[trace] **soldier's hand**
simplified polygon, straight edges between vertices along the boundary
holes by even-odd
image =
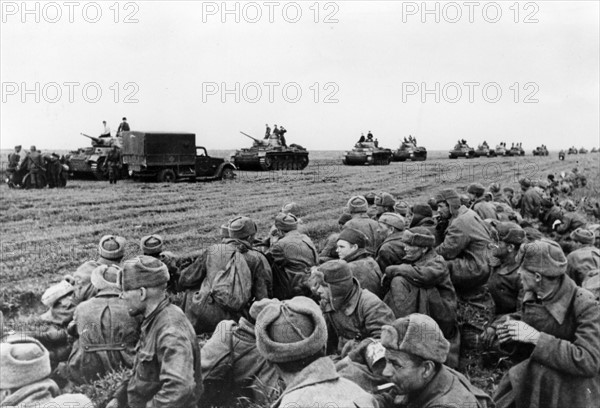
[[[496,337],[496,332],[495,328],[491,327],[487,327],[481,335],[480,338],[482,342],[486,348],[491,348]]]
[[[114,398],[110,400],[106,406],[106,408],[119,408],[119,403],[117,399],[115,398]]]
[[[498,328],[498,338],[501,344],[510,341],[514,341],[526,343],[537,344],[540,334],[540,332],[526,323],[518,320],[509,320]]]

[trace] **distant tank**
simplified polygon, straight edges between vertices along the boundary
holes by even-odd
[[[539,146],[532,152],[533,156],[548,156],[549,153],[547,149],[544,145],[540,146]]]
[[[357,143],[351,151],[344,152],[343,161],[342,159],[344,165],[389,165],[392,159],[392,153],[391,149],[377,147],[374,142],[368,141]]]
[[[567,153],[570,154],[578,154],[578,149],[575,147],[573,146],[569,148]]]
[[[505,156],[507,151],[505,146],[504,144],[500,144],[496,146],[495,151],[495,156]]]
[[[496,151],[489,148],[489,145],[484,140],[484,143],[480,144],[476,150],[475,151],[475,157],[492,157],[496,156]]]
[[[580,148],[578,153],[581,154],[587,154],[588,152],[588,150],[583,147]]]
[[[462,143],[457,143],[454,147],[449,153],[449,158],[452,159],[456,159],[460,157],[471,158],[475,157],[475,151],[473,148],[469,147],[467,143],[464,143],[460,142]]]
[[[241,133],[254,141],[252,147],[239,149],[231,156],[231,160],[239,170],[256,170],[260,171],[279,170],[303,170],[309,163],[309,152],[301,146],[296,144],[292,144],[287,147],[282,146],[280,141],[277,135],[273,134],[266,140],[257,139],[243,132],[239,132]]]
[[[69,172],[75,177],[87,177],[92,176],[100,180],[106,179],[108,175],[107,170],[104,165],[107,156],[114,144],[121,148],[119,138],[105,137],[94,137],[81,133],[81,135],[92,140],[92,147],[80,148],[75,151],[71,151],[66,157],[66,162],[69,168]]]
[[[519,145],[512,145],[510,149],[506,151],[505,155],[508,156],[524,156],[525,154],[525,152],[523,148]]]
[[[409,141],[403,141],[398,149],[393,152],[392,161],[404,161],[408,160],[415,161],[425,161],[427,157],[427,151],[425,147],[421,146],[416,146],[416,143]]]
[[[599,151],[597,147],[593,147],[591,150],[591,153],[597,153]]]

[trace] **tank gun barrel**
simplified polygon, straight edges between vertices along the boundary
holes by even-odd
[[[91,139],[94,143],[99,144],[103,142],[98,138],[82,133],[80,133],[81,135],[90,139]]]
[[[262,141],[251,136],[241,131],[239,132],[244,135],[249,138],[250,138],[258,143],[262,143]]]

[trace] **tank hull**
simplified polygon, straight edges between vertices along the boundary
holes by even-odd
[[[427,151],[424,147],[408,148],[402,146],[393,152],[392,161],[404,161],[408,160],[415,161],[425,161],[427,158]]]
[[[256,171],[285,170],[303,170],[309,163],[309,154],[307,150],[294,148],[275,148],[271,149],[253,148],[238,150],[231,158],[231,160],[239,170]]]

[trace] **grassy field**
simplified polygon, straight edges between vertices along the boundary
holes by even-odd
[[[166,239],[166,249],[182,253],[216,243],[219,226],[235,215],[246,215],[254,218],[259,227],[259,235],[265,235],[282,205],[294,201],[303,206],[303,229],[319,245],[329,233],[337,227],[337,219],[350,196],[375,191],[385,191],[412,204],[425,201],[439,189],[451,187],[463,190],[470,183],[476,181],[486,185],[494,181],[517,188],[519,178],[545,179],[549,173],[559,173],[577,166],[588,176],[589,186],[577,192],[576,199],[585,195],[597,197],[600,178],[598,155],[568,156],[566,161],[559,161],[556,154],[547,157],[491,158],[448,160],[442,152],[425,162],[417,163],[406,162],[376,167],[350,167],[341,165],[335,154],[314,159],[303,172],[237,172],[237,180],[224,182],[163,184],[155,183],[141,183],[125,180],[116,185],[98,181],[70,180],[66,189],[20,191],[0,185],[1,252],[0,273],[0,310],[14,323],[42,310],[39,298],[48,285],[59,281],[63,275],[72,272],[85,260],[97,258],[97,243],[103,234],[118,234],[128,239],[126,258],[140,253],[138,245],[140,237],[153,233],[161,234]],[[489,388],[498,378],[484,372],[479,382]]]

